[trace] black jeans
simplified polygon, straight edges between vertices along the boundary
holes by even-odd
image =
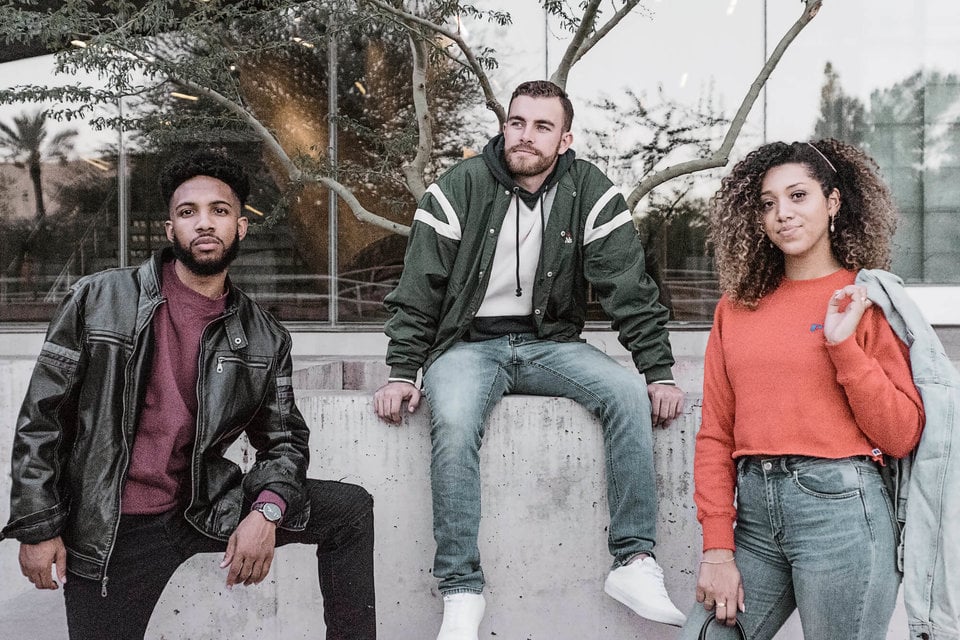
[[[108,565],[107,594],[103,597],[100,582],[70,574],[64,588],[70,640],[131,640],[143,638],[151,616],[165,586],[177,568],[194,554],[225,551],[226,543],[203,536],[184,519],[179,509],[156,516],[122,515],[117,541]],[[360,486],[330,481],[308,480],[307,488],[311,503],[311,516],[304,531],[294,532],[278,528],[276,546],[294,543],[317,545],[318,571],[328,640],[372,640],[376,638],[376,624],[373,555],[374,534],[372,497]]]

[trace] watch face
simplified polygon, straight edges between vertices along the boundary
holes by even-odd
[[[276,505],[272,503],[266,503],[259,506],[257,510],[261,512],[268,521],[273,522],[279,521],[282,514],[280,508]]]

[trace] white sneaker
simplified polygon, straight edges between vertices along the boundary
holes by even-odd
[[[443,596],[444,604],[444,614],[437,640],[478,640],[479,625],[483,617],[485,609],[485,601],[482,594],[472,593],[456,593]]]
[[[686,620],[684,614],[672,603],[665,589],[662,570],[652,557],[646,557],[615,569],[610,572],[604,584],[604,592],[628,607],[639,615],[650,620],[676,626],[682,626]]]

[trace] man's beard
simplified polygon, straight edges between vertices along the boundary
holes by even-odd
[[[549,169],[557,159],[558,155],[555,151],[551,156],[544,156],[534,149],[520,145],[516,145],[505,154],[505,158],[508,170],[515,176],[520,176],[527,177],[539,175]],[[535,155],[514,155],[514,151],[521,148],[531,150]]]
[[[225,247],[224,251],[219,258],[200,261],[195,257],[190,248],[181,244],[178,237],[174,234],[172,249],[175,256],[190,272],[198,276],[210,276],[218,274],[226,270],[231,263],[235,260],[239,253],[240,240],[238,232],[230,245]]]

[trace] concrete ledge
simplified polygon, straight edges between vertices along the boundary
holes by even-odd
[[[549,397],[507,396],[493,411],[482,451],[484,516],[479,539],[487,581],[487,611],[480,638],[551,640],[614,638],[625,640],[664,640],[675,638],[678,630],[640,619],[601,591],[611,561],[606,548],[607,514],[600,429],[594,418],[570,400]],[[399,427],[388,426],[375,418],[368,389],[383,379],[379,361],[360,361],[348,365],[316,361],[295,374],[298,403],[313,431],[310,476],[359,483],[376,498],[376,567],[380,638],[384,640],[431,640],[439,627],[443,607],[431,573],[433,550],[429,480],[429,412],[425,405]],[[147,636],[152,639],[323,638],[322,605],[316,578],[316,561],[310,547],[289,546],[279,549],[270,578],[263,585],[226,591],[218,555],[192,557],[173,577],[155,611]],[[700,396],[690,392],[684,416],[668,429],[655,432],[655,457],[659,500],[657,557],[664,569],[667,588],[681,609],[692,607],[701,539],[692,499],[692,461],[695,430],[700,418]],[[61,593],[36,591],[19,573],[16,542],[0,543],[0,627],[3,637],[57,640],[67,637]],[[32,359],[0,361],[0,421],[6,434],[0,437],[0,468],[9,469],[11,433],[33,363]],[[699,389],[699,362],[678,362],[677,377],[688,391]],[[902,610],[895,615],[888,640],[907,638]],[[796,615],[776,637],[784,640],[802,637]],[[231,453],[241,465],[254,459],[241,439]],[[9,472],[0,475],[0,497],[9,494]],[[0,498],[0,519],[7,521],[8,502]],[[352,386],[363,390],[322,390],[318,387]]]
[[[607,512],[604,492],[602,448],[598,424],[581,407],[566,399],[511,396],[503,400],[492,415],[482,453],[484,512],[480,541],[487,580],[488,613],[482,627],[482,637],[546,639],[614,637],[628,639],[673,638],[676,630],[642,620],[602,593],[602,582],[611,561],[606,549]],[[376,499],[378,611],[382,638],[422,640],[436,633],[443,609],[431,573],[433,549],[429,487],[429,419],[425,407],[399,427],[386,426],[372,414],[369,392],[301,392],[298,404],[316,433],[311,475],[363,484]],[[151,627],[152,637],[200,638],[245,637],[249,635],[289,638],[315,638],[322,625],[322,608],[315,575],[315,561],[308,548],[281,548],[270,584],[226,594],[214,557],[196,557],[177,573],[159,605]],[[690,473],[673,473],[677,469],[688,469],[692,447],[690,426],[697,423],[698,407],[692,407],[680,424],[657,434],[658,489],[662,498],[659,521],[662,541],[658,551],[666,573],[668,589],[681,601],[692,601],[695,562],[699,552],[698,531],[688,494],[692,486]]]
[[[491,418],[482,452],[484,512],[480,541],[487,580],[488,613],[483,626],[483,637],[520,638],[672,638],[675,630],[640,619],[602,593],[602,583],[611,560],[606,549],[607,516],[601,440],[597,421],[571,400],[510,395],[499,404]],[[433,551],[429,481],[429,415],[426,405],[399,427],[386,426],[373,415],[369,391],[338,391],[302,389],[313,386],[335,386],[337,365],[327,362],[298,373],[298,404],[314,432],[310,476],[360,483],[374,495],[376,503],[378,613],[382,638],[420,640],[435,635],[443,610],[431,572]],[[322,638],[322,606],[316,579],[316,562],[310,548],[290,546],[279,550],[270,580],[260,586],[227,591],[215,555],[195,556],[177,572],[157,606],[148,638]],[[680,423],[656,434],[658,489],[661,496],[659,556],[665,570],[668,589],[685,605],[692,600],[695,561],[699,552],[698,532],[690,497],[693,426],[699,421],[699,408],[694,401]],[[19,574],[16,543],[0,544],[0,569],[8,578],[0,589],[0,624],[4,628],[32,628],[31,638],[64,638],[65,628],[61,593],[36,591]],[[4,380],[0,420],[12,427],[33,364],[28,361],[9,361],[0,365]],[[9,436],[0,440],[0,464],[9,469]],[[232,453],[241,464],[246,454],[241,440]],[[3,474],[0,495],[9,492],[9,474]]]

